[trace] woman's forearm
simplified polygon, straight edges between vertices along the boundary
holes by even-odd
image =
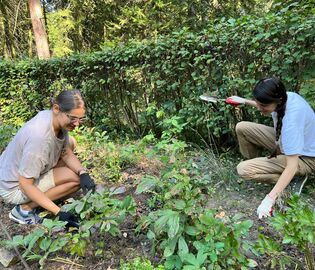
[[[79,170],[83,168],[81,162],[79,160],[72,151],[71,149],[67,149],[67,150],[66,154],[62,157],[62,159],[69,168],[74,172],[78,174]]]
[[[298,155],[293,155],[295,156],[288,156],[286,157],[287,163],[286,167],[280,176],[276,184],[268,195],[273,199],[276,199],[280,193],[284,190],[291,181],[297,171],[298,167]]]
[[[250,106],[257,107],[256,101],[252,100],[250,100],[246,99],[245,102],[245,104]]]

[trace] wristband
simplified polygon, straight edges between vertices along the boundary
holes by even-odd
[[[86,169],[82,167],[77,171],[77,173],[79,176],[84,173],[86,173]]]

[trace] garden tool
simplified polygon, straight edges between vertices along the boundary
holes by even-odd
[[[225,99],[223,98],[219,98],[215,96],[211,96],[207,94],[203,94],[199,96],[200,99],[205,101],[213,103],[217,103],[219,101],[226,101],[224,102],[233,106],[237,106],[241,104],[241,103],[236,101],[231,97]]]

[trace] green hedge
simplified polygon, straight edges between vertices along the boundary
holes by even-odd
[[[244,108],[237,109],[223,104],[209,105],[199,101],[198,96],[204,92],[216,91],[221,98],[236,94],[249,97],[256,80],[267,75],[275,75],[282,78],[289,90],[300,91],[314,107],[315,82],[314,57],[315,47],[315,10],[311,4],[300,6],[295,3],[289,7],[284,9],[275,14],[265,14],[261,17],[245,16],[235,19],[224,19],[212,22],[202,33],[191,33],[185,30],[155,40],[132,42],[98,52],[45,61],[33,60],[0,63],[0,121],[12,124],[19,124],[32,116],[38,111],[49,106],[49,97],[54,95],[63,88],[78,88],[83,91],[89,109],[88,114],[91,124],[112,131],[130,131],[140,136],[151,130],[157,133],[161,132],[159,123],[165,118],[176,116],[186,125],[183,134],[187,140],[194,141],[202,137],[207,141],[218,142],[221,146],[231,141],[235,123],[241,119],[255,119],[259,116],[252,111]]]

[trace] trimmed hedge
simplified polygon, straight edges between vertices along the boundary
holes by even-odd
[[[150,130],[161,133],[160,121],[176,115],[186,125],[183,134],[187,140],[194,141],[201,136],[207,141],[218,143],[222,146],[231,141],[235,123],[241,119],[256,119],[260,116],[247,108],[233,108],[222,103],[211,105],[205,104],[198,99],[199,94],[215,91],[218,96],[225,97],[232,95],[251,96],[251,91],[257,79],[269,75],[280,76],[290,91],[300,91],[314,107],[315,81],[315,8],[310,4],[299,7],[296,3],[275,14],[269,13],[262,17],[244,16],[237,19],[224,19],[212,22],[202,33],[190,33],[185,30],[155,40],[132,42],[98,52],[45,61],[35,60],[25,60],[17,62],[0,62],[0,122],[19,124],[33,116],[37,111],[49,106],[49,97],[54,96],[63,88],[80,88],[84,94],[89,109],[88,114],[91,125],[96,125],[106,130],[131,131],[139,137]]]

